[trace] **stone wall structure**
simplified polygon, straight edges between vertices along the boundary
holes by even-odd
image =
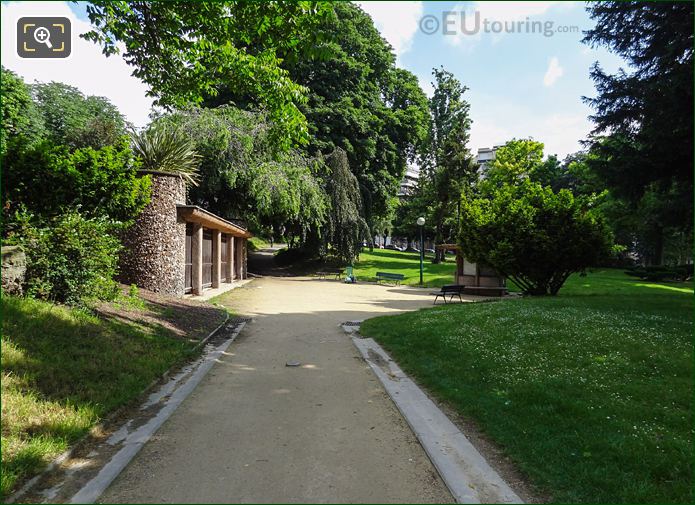
[[[121,281],[127,284],[135,284],[142,288],[157,292],[175,295],[184,294],[184,268],[186,223],[178,218],[176,205],[186,205],[186,189],[183,180],[177,176],[160,173],[149,173],[152,180],[152,194],[150,202],[123,236],[124,247],[120,263]]]
[[[183,295],[188,292],[197,295],[207,288],[218,288],[222,282],[229,282],[246,278],[247,239],[252,236],[247,230],[197,206],[186,205],[186,190],[184,182],[178,176],[156,172],[148,172],[152,179],[152,194],[150,202],[123,236],[124,247],[120,259],[120,281],[127,284],[134,284],[147,290],[174,295]]]
[[[4,246],[1,248],[2,262],[2,290],[4,294],[22,295],[26,269],[26,257],[23,249],[19,246]]]

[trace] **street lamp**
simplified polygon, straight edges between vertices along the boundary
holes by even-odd
[[[425,222],[424,217],[419,217],[416,222],[420,229],[420,285],[423,286],[423,273],[424,251],[424,244],[423,229]]]

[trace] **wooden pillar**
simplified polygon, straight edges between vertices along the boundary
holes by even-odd
[[[198,295],[202,294],[203,288],[203,273],[202,269],[203,255],[203,228],[201,224],[197,223],[193,223],[193,232],[191,238],[191,248],[192,264],[191,268],[192,292],[193,295]]]
[[[236,251],[237,247],[236,242],[236,237],[230,235],[229,242],[231,244],[230,259],[229,259],[231,266],[231,274],[230,280],[237,280],[236,263]]]
[[[227,236],[226,247],[226,262],[224,266],[225,270],[225,275],[227,282],[231,283],[233,280],[233,268],[234,262],[233,258],[234,250],[233,243],[234,237],[230,235],[231,236]]]
[[[237,278],[242,281],[243,277],[243,255],[242,257],[243,251],[243,238],[237,237],[235,240],[235,247],[236,251],[235,258],[235,264],[236,262],[235,269],[237,274]]]
[[[243,277],[245,280],[248,276],[247,262],[248,256],[247,252],[248,244],[248,239],[243,237],[242,242],[243,246],[242,253],[242,265]]]
[[[218,230],[212,230],[212,258],[213,262],[212,269],[212,288],[219,288],[221,281],[221,274],[222,270],[221,259],[221,249],[222,245],[221,238],[221,232]]]

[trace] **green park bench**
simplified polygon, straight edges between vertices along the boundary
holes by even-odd
[[[405,276],[401,274],[390,273],[384,272],[377,272],[376,274],[377,284],[382,280],[392,281],[396,284],[400,284],[401,281],[405,279]]]

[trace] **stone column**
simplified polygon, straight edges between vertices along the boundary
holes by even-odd
[[[203,274],[202,270],[203,254],[203,229],[202,225],[198,223],[193,223],[193,231],[191,239],[191,243],[192,265],[191,269],[192,289],[192,295],[198,295],[202,294],[203,288]]]
[[[221,232],[218,230],[212,230],[212,254],[213,258],[212,273],[212,288],[219,288],[221,281],[221,273],[222,269],[221,260],[221,249],[222,245],[221,238]]]
[[[230,235],[227,238],[226,247],[227,249],[226,254],[227,260],[224,266],[225,269],[227,282],[231,283],[233,280],[233,272],[234,258],[233,260],[234,249],[233,245],[234,237]]]

